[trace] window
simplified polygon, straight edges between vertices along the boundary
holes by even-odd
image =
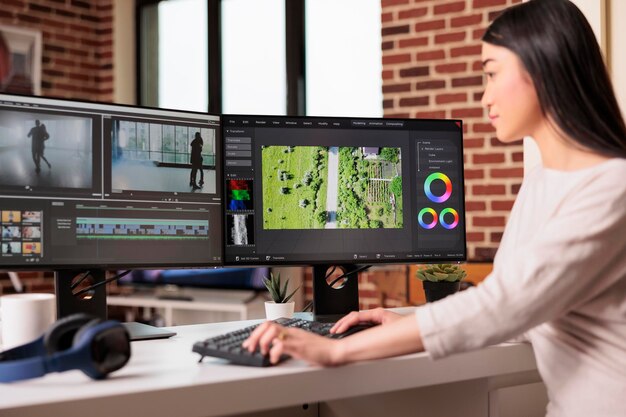
[[[227,113],[238,113],[284,115],[286,111],[286,68],[285,45],[285,7],[284,0],[222,0],[222,69],[223,91],[222,112]]]
[[[207,0],[169,0],[148,5],[141,9],[140,32],[141,43],[140,48],[142,75],[139,81],[142,87],[140,104],[164,108],[198,111],[206,111],[208,107],[208,69]]]
[[[354,116],[374,117],[382,115],[381,0],[138,0],[145,2],[140,7],[140,73],[141,103],[145,105],[203,111],[230,113]],[[162,132],[163,150],[169,149],[168,136]],[[172,141],[171,153],[177,148]]]
[[[380,0],[310,0],[305,2],[306,36],[306,105],[307,115],[320,116],[349,116],[382,117],[382,87],[381,14]]]

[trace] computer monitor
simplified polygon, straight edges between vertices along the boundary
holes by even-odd
[[[83,308],[70,294],[70,281],[77,271],[91,270],[97,282],[103,279],[103,271],[109,269],[208,267],[222,265],[222,177],[219,117],[201,113],[0,94],[0,218],[2,231],[0,270],[55,270],[60,317]],[[100,315],[106,307],[103,292],[96,297],[95,314]]]
[[[355,264],[454,262],[466,260],[463,171],[463,131],[461,120],[415,120],[359,118],[256,116],[251,115],[223,115],[223,128],[225,189],[224,260],[229,265],[265,264],[306,264],[319,265],[314,282],[314,303],[322,302],[323,294],[315,293],[315,287],[326,274],[326,266],[333,264],[348,265],[353,270]],[[354,309],[354,296],[350,295],[352,305]]]

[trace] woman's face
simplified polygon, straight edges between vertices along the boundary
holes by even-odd
[[[540,107],[536,92],[531,79],[517,56],[508,49],[483,42],[482,47],[482,55],[483,69],[486,76],[486,85],[481,104],[487,108],[490,121],[495,128],[498,139],[503,142],[511,142],[521,139],[525,136],[533,136],[544,120]]]

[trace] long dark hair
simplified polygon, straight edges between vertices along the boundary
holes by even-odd
[[[568,0],[532,0],[507,9],[489,26],[482,38],[484,42],[509,49],[519,57],[533,82],[543,114],[549,116],[563,133],[583,147],[606,156],[626,157],[626,129],[600,49],[591,27],[579,9]]]

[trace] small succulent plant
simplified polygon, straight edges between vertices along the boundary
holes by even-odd
[[[467,273],[457,265],[447,264],[434,264],[423,267],[416,272],[416,277],[422,281],[439,282],[456,282],[461,280],[466,277]]]
[[[271,272],[269,278],[264,277],[263,282],[269,292],[272,299],[275,303],[286,303],[290,300],[300,287],[297,288],[287,295],[287,291],[289,280],[288,278],[283,285],[281,282],[280,274],[274,275]]]

